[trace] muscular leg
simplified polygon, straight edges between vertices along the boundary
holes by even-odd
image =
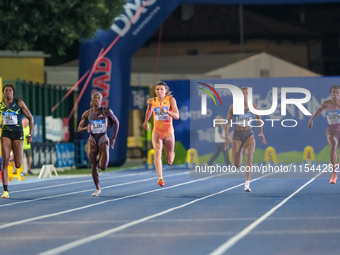
[[[1,172],[3,185],[8,185],[8,170],[10,154],[12,147],[12,141],[8,138],[6,137],[2,137],[1,140],[2,160],[3,158],[2,164],[2,168]]]
[[[330,159],[333,169],[333,173],[335,173],[335,166],[337,163],[337,156],[336,152],[339,141],[337,137],[333,136],[334,135],[330,133],[328,134],[327,135],[327,140],[329,144],[330,148]]]
[[[152,141],[153,147],[155,151],[155,155],[154,162],[157,173],[159,178],[163,177],[162,176],[162,161],[161,156],[162,158],[162,152],[163,140],[162,140],[160,135],[155,131],[153,131],[152,134]]]
[[[90,140],[89,141],[89,157],[91,165],[92,175],[95,185],[97,190],[100,189],[99,182],[98,165],[97,161],[97,157],[99,149],[97,145]]]
[[[255,148],[255,140],[254,136],[252,136],[246,139],[243,144],[245,153],[246,161],[246,181],[249,181],[251,177],[253,160],[253,156]]]
[[[20,168],[22,164],[23,154],[23,141],[19,140],[13,140],[12,143],[12,149],[14,156],[14,163],[16,168],[18,169]]]
[[[163,144],[165,154],[165,158],[168,165],[171,165],[173,162],[175,155],[174,151],[175,139],[173,132],[172,134],[170,134],[164,139]]]
[[[242,159],[243,149],[242,142],[237,140],[232,140],[232,151],[233,161],[236,167],[240,167],[241,163],[242,163]]]
[[[99,148],[99,153],[100,157],[99,162],[99,168],[104,171],[107,168],[109,160],[109,142],[107,141],[103,143],[102,143]]]

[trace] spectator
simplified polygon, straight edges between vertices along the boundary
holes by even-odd
[[[33,174],[31,171],[31,159],[32,153],[31,148],[31,144],[27,142],[27,136],[29,136],[30,132],[30,128],[28,124],[28,120],[27,118],[23,118],[22,122],[24,135],[23,150],[26,157],[27,166],[28,172],[27,170],[27,174]]]

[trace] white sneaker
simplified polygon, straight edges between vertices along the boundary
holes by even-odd
[[[250,181],[246,181],[245,183],[244,190],[247,192],[251,192],[250,185]]]
[[[101,189],[96,189],[96,191],[92,194],[93,198],[94,196],[98,196],[101,192]]]

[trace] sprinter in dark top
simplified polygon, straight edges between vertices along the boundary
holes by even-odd
[[[2,159],[3,159],[1,172],[4,191],[2,198],[9,198],[8,185],[8,172],[9,160],[11,151],[13,151],[14,157],[14,163],[16,168],[18,169],[22,166],[23,150],[23,139],[22,114],[29,120],[30,133],[27,137],[27,144],[31,143],[33,138],[33,117],[31,113],[23,101],[15,97],[15,90],[14,86],[10,84],[6,84],[3,88],[3,100],[0,105],[0,110],[2,117],[2,128],[1,143]]]
[[[101,170],[105,170],[107,168],[109,160],[109,141],[113,150],[116,137],[118,132],[119,126],[119,121],[110,109],[102,106],[102,95],[98,92],[94,92],[91,96],[91,108],[83,113],[82,118],[79,124],[78,132],[88,131],[90,133],[89,142],[89,155],[91,166],[92,172],[92,176],[96,187],[96,191],[91,196],[97,196],[101,193],[101,189],[99,185],[99,181],[98,166]],[[114,131],[113,136],[109,139],[107,136],[107,129],[111,127],[114,123]],[[87,120],[89,125],[84,126]]]

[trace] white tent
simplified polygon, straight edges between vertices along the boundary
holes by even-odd
[[[204,73],[209,76],[213,76],[221,78],[247,78],[270,77],[309,77],[322,76],[318,74],[296,65],[266,53],[262,51],[262,53],[257,54],[236,62],[220,68]]]

